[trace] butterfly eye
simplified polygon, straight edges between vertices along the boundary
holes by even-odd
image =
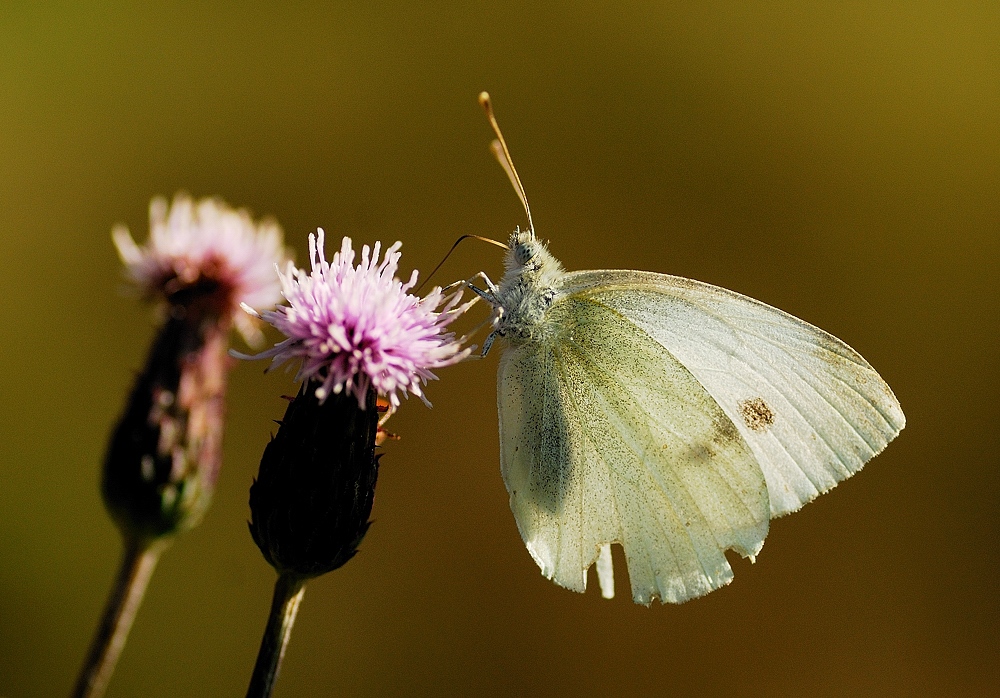
[[[523,266],[533,258],[535,254],[535,251],[532,246],[527,243],[518,243],[514,249],[514,256],[518,265]]]

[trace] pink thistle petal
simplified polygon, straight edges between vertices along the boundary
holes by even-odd
[[[318,381],[317,396],[322,402],[327,395],[343,392],[355,396],[363,410],[369,385],[388,400],[393,409],[400,404],[399,393],[415,395],[426,402],[421,385],[436,377],[431,370],[459,362],[472,351],[444,329],[472,304],[459,305],[461,290],[446,297],[440,288],[435,288],[423,298],[407,293],[417,282],[416,270],[405,284],[396,277],[401,245],[398,241],[382,253],[381,243],[362,247],[359,263],[354,267],[355,252],[347,236],[330,263],[324,258],[324,231],[319,228],[317,236],[309,235],[310,273],[289,264],[284,272],[278,271],[280,288],[288,304],[260,315],[288,338],[268,350],[253,356],[237,355],[249,359],[272,358],[272,368],[292,359],[301,361],[296,379]]]
[[[247,211],[233,209],[220,200],[208,198],[196,202],[185,194],[177,194],[171,205],[163,198],[154,198],[150,205],[150,239],[141,247],[137,245],[125,227],[120,225],[113,230],[113,238],[131,281],[148,294],[168,297],[177,290],[208,281],[218,287],[218,305],[222,313],[231,317],[248,342],[260,335],[252,319],[238,309],[243,304],[257,311],[272,307],[280,300],[281,282],[274,268],[289,259],[280,226],[271,219],[255,222]]]

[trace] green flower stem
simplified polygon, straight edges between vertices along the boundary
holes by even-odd
[[[126,537],[122,563],[94,638],[72,694],[73,698],[99,698],[104,695],[156,565],[167,543],[163,541],[143,542]]]
[[[271,694],[277,679],[283,657],[305,589],[305,579],[287,572],[279,575],[276,582],[269,617],[246,696],[250,698],[268,698]]]

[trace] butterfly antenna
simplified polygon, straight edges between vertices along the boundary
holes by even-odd
[[[528,228],[534,238],[534,232],[530,209],[526,197],[523,186],[514,166],[510,153],[496,119],[488,92],[484,91],[479,94],[479,102],[485,111],[488,119],[497,137],[491,144],[491,150],[508,177],[518,196],[525,210],[528,221]]]
[[[467,234],[459,237],[448,252],[432,271],[420,284],[413,293],[418,293],[443,265],[461,242],[467,239],[474,239],[498,246],[506,250],[509,249],[507,245],[492,239],[472,234]]]

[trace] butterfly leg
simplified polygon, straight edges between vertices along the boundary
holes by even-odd
[[[485,325],[489,324],[491,328],[496,328],[502,316],[502,308],[497,307],[492,314],[461,337],[458,341],[459,344],[464,344],[482,329]],[[481,358],[486,355],[494,338],[495,330],[487,338],[484,344],[484,349],[481,355],[477,355],[466,357],[470,359],[477,358]],[[483,297],[477,296],[470,301],[459,308],[459,314]]]
[[[441,293],[448,293],[453,289],[461,286],[464,287],[468,287],[468,281],[456,281],[445,286],[441,288]]]
[[[499,301],[499,289],[486,274],[485,272],[479,272],[465,282],[468,288],[481,298],[490,304],[493,308],[494,312],[491,324],[493,331],[489,334],[484,342],[483,348],[481,356],[486,356],[496,337],[499,333],[497,328],[503,315],[503,309]],[[487,289],[480,289],[471,282],[481,278]]]
[[[479,272],[464,282],[466,287],[485,300],[494,308],[499,305],[498,297],[499,289],[486,274],[485,272]],[[481,278],[486,287],[486,290],[480,289],[471,282]]]
[[[483,347],[482,351],[481,356],[485,357],[488,353],[495,339],[498,334],[497,330],[492,331],[484,341]],[[496,319],[499,320],[499,317]]]

